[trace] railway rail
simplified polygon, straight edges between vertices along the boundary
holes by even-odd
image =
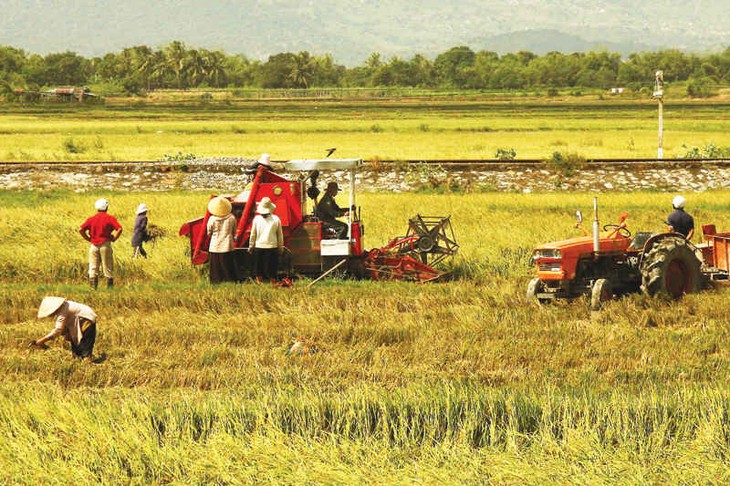
[[[202,159],[204,160],[177,161],[173,162],[165,161],[65,161],[54,162],[40,161],[0,161],[0,172],[18,172],[42,169],[55,171],[76,170],[84,169],[93,172],[121,172],[134,171],[147,168],[163,172],[168,171],[191,172],[215,169],[216,172],[238,172],[247,164],[239,162],[231,162],[224,159]],[[520,159],[508,160],[486,159],[414,159],[412,160],[377,160],[379,166],[416,165],[439,165],[445,168],[479,168],[540,165],[547,162],[543,159]],[[598,158],[585,160],[586,165],[591,167],[610,166],[634,166],[657,167],[692,166],[696,167],[707,166],[730,166],[730,158],[707,158],[703,159],[669,158],[660,159],[652,158]],[[365,169],[370,164],[366,161]]]

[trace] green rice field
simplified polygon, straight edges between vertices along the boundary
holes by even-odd
[[[338,147],[337,156],[389,160],[452,159],[493,159],[498,150],[515,150],[517,158],[546,159],[555,152],[576,153],[588,158],[644,158],[656,156],[658,140],[657,103],[651,100],[603,99],[592,97],[569,99],[453,97],[392,100],[260,100],[201,103],[154,103],[109,101],[106,106],[86,107],[50,106],[7,107],[0,109],[0,161],[137,161],[160,160],[167,154],[192,154],[198,157],[256,157],[265,151],[276,160],[323,157],[329,147]],[[664,157],[681,157],[692,146],[730,147],[730,111],[725,101],[707,102],[679,100],[664,104]]]

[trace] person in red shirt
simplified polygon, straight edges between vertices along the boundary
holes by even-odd
[[[89,283],[95,290],[98,284],[99,268],[101,266],[109,288],[113,287],[113,252],[111,243],[119,238],[122,232],[122,227],[116,219],[107,213],[109,202],[102,198],[95,202],[97,214],[87,219],[81,226],[79,231],[82,237],[91,243],[89,250]]]

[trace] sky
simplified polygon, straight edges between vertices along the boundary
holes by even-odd
[[[308,0],[44,0],[0,0],[0,45],[9,45],[40,54],[70,50],[88,57],[101,55],[139,44],[160,48],[173,40],[181,40],[192,47],[224,50],[228,54],[240,53],[254,59],[263,59],[272,54],[305,50],[318,55],[329,53],[345,63],[361,62],[372,52],[408,58],[417,53],[431,55],[457,45],[468,45],[476,50],[489,49],[491,44],[510,50],[513,33],[547,29],[612,47],[621,44],[651,48],[656,46],[698,50],[719,49],[730,43],[730,22],[726,21],[730,8],[729,0],[655,0],[640,2],[633,0],[509,0],[495,1],[473,0]]]

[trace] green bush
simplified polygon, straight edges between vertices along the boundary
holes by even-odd
[[[65,152],[72,154],[78,154],[86,152],[86,147],[79,143],[74,141],[73,138],[69,137],[63,143],[63,148]]]
[[[702,159],[725,158],[730,157],[730,146],[720,147],[711,142],[711,143],[700,148],[696,146],[688,146],[685,144],[681,145],[685,153],[678,155],[678,158],[687,159]]]
[[[495,154],[495,158],[499,160],[514,160],[517,154],[514,148],[504,149],[506,148],[498,148]]]
[[[578,173],[580,169],[584,168],[586,163],[585,157],[576,153],[563,154],[557,151],[552,154],[551,158],[546,161],[546,163],[551,170],[560,174],[566,177],[571,177]]]
[[[686,89],[687,91],[687,95],[693,98],[707,98],[717,95],[716,91],[714,89],[714,84],[710,78],[706,77],[691,77],[688,81]]]

